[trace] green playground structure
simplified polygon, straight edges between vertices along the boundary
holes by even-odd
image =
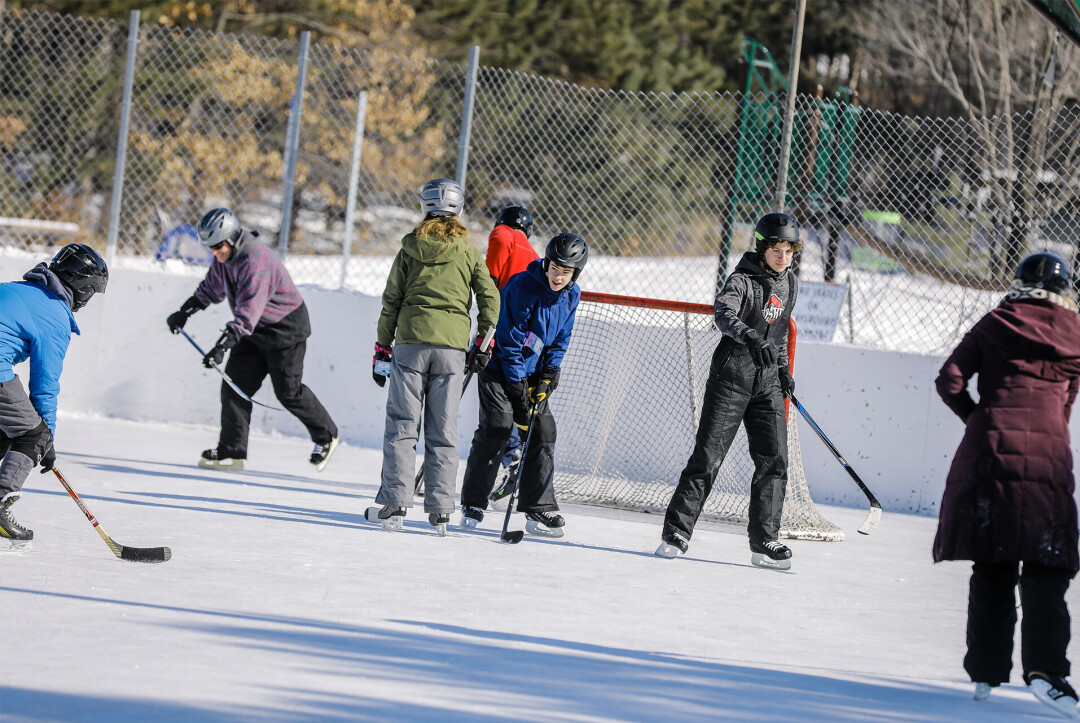
[[[784,110],[783,97],[787,91],[787,81],[766,47],[753,39],[745,39],[741,47],[749,68],[740,116],[735,173],[725,220],[726,232],[719,254],[718,286],[725,280],[737,223],[753,223],[763,213],[781,207],[794,209],[799,220],[805,222],[810,218],[824,218],[831,224],[839,224],[833,212],[847,200],[856,130],[860,112],[857,95],[847,88],[839,88],[835,100],[825,100],[820,85],[812,103],[797,105],[793,125],[786,198],[781,205],[776,197]],[[830,249],[826,259],[825,280],[831,281],[835,275],[835,233],[831,233]]]

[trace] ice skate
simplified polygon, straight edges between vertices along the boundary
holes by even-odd
[[[792,567],[790,560],[792,556],[791,550],[780,542],[771,540],[763,543],[751,543],[752,556],[751,561],[753,565],[763,568],[781,570],[788,570]]]
[[[365,512],[365,517],[368,521],[380,523],[383,529],[387,531],[399,531],[403,528],[403,524],[406,513],[406,507],[390,505],[385,505],[381,507],[376,506],[368,507]]]
[[[475,529],[484,517],[484,510],[478,507],[467,506],[462,508],[462,517],[459,525],[462,529],[471,530]]]
[[[219,456],[218,449],[209,449],[202,452],[198,465],[204,468],[231,471],[242,471],[244,467],[244,459],[239,459]]]
[[[32,548],[33,531],[19,524],[10,511],[13,504],[20,499],[20,492],[9,492],[0,499],[0,539],[9,541],[7,549],[14,552],[24,552]]]
[[[546,512],[530,512],[526,513],[526,531],[535,535],[556,538],[562,537],[564,533],[565,520],[562,516],[554,512],[544,511]]]
[[[1037,699],[1060,715],[1067,718],[1077,718],[1077,693],[1065,679],[1059,676],[1053,676],[1038,672],[1032,672],[1024,676],[1027,684]]]
[[[992,691],[993,687],[991,684],[983,682],[976,682],[973,698],[974,700],[979,702],[984,701],[989,697]]]
[[[433,526],[439,536],[446,536],[446,527],[450,520],[450,513],[429,513],[428,518],[429,524]]]
[[[498,483],[489,495],[489,499],[494,509],[505,511],[508,499],[512,494],[515,488],[516,474],[517,469],[520,462],[520,450],[517,450],[515,456],[508,467],[506,467],[502,477]]]
[[[688,549],[689,542],[684,536],[677,532],[663,533],[661,543],[654,553],[656,556],[668,559],[676,558],[679,554],[684,554]]]
[[[333,437],[328,443],[316,443],[310,457],[310,463],[316,466],[316,470],[320,472],[323,470],[338,445],[339,441],[339,437]]]

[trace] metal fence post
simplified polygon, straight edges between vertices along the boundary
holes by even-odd
[[[366,121],[367,91],[361,91],[358,95],[358,104],[350,169],[348,194],[343,239],[341,278],[339,287],[344,289],[346,284],[347,270],[351,251],[356,205],[364,132]]]
[[[467,169],[475,91],[479,60],[480,46],[474,45],[470,47],[465,91],[461,133],[459,140],[458,155],[455,179],[464,192]]]
[[[286,135],[284,154],[285,167],[284,174],[284,185],[282,205],[282,219],[279,235],[278,254],[283,258],[287,253],[292,223],[292,208],[295,189],[295,173],[297,161],[306,73],[307,58],[310,45],[310,30],[301,33],[296,86],[290,106]]]
[[[775,211],[783,211],[786,207],[787,183],[788,171],[795,110],[805,12],[806,0],[796,0],[796,6],[788,84],[788,90],[780,155],[775,206]]]
[[[131,10],[129,17],[129,28],[121,106],[121,114],[110,211],[105,260],[107,265],[112,265],[116,254],[118,243],[118,230],[123,191],[125,159],[130,118],[134,70],[137,50],[140,21],[140,10]]]

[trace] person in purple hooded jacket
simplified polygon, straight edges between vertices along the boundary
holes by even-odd
[[[319,399],[302,381],[306,345],[311,329],[306,305],[279,256],[260,241],[258,231],[243,229],[235,215],[228,209],[218,208],[205,213],[198,226],[199,241],[211,250],[214,259],[206,276],[189,299],[166,320],[170,331],[177,334],[192,314],[227,299],[234,316],[203,361],[205,367],[221,364],[226,353],[232,350],[224,371],[246,395],[254,395],[269,374],[276,398],[305,425],[315,445],[309,461],[321,472],[338,444],[338,429]],[[198,464],[202,467],[240,471],[246,458],[252,404],[223,382],[221,386],[221,428],[217,448],[205,450]]]
[[[1070,637],[1070,617],[1064,594],[1080,566],[1072,457],[1068,424],[1080,381],[1080,323],[1067,264],[1054,254],[1036,253],[1021,261],[1012,289],[997,307],[980,319],[947,359],[935,383],[944,403],[964,421],[966,430],[948,472],[933,549],[933,560],[972,560],[964,667],[976,685],[975,700],[984,700],[993,688],[1009,681],[1016,619],[1015,589],[1018,585],[1023,616],[1021,625],[1023,678],[1037,698],[1069,718],[1076,715],[1077,694],[1065,679],[1071,669],[1066,653]],[[968,381],[977,374],[978,402],[968,394]]]

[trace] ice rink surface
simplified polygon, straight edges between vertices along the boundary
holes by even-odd
[[[491,512],[476,533],[457,531],[458,513],[445,539],[428,526],[419,500],[401,533],[388,533],[362,519],[379,485],[380,451],[341,445],[323,474],[308,464],[309,441],[284,437],[254,436],[245,472],[225,473],[197,468],[198,452],[216,444],[216,429],[61,415],[57,465],[111,537],[124,546],[171,546],[172,560],[151,566],[116,559],[53,476],[32,473],[13,514],[36,533],[32,552],[0,554],[3,672],[0,678],[0,721],[743,721],[922,721],[1055,719],[1021,683],[1017,648],[1012,682],[978,704],[962,668],[968,564],[931,564],[935,518],[886,513],[877,531],[869,538],[855,533],[866,509],[822,508],[848,534],[844,543],[792,542],[793,569],[784,573],[752,567],[744,529],[702,523],[685,558],[658,559],[659,516],[566,505],[567,535],[558,541],[528,536],[517,546],[500,543],[501,513]],[[1068,597],[1074,616],[1080,612],[1075,586]],[[511,529],[523,529],[524,517],[515,514]]]

